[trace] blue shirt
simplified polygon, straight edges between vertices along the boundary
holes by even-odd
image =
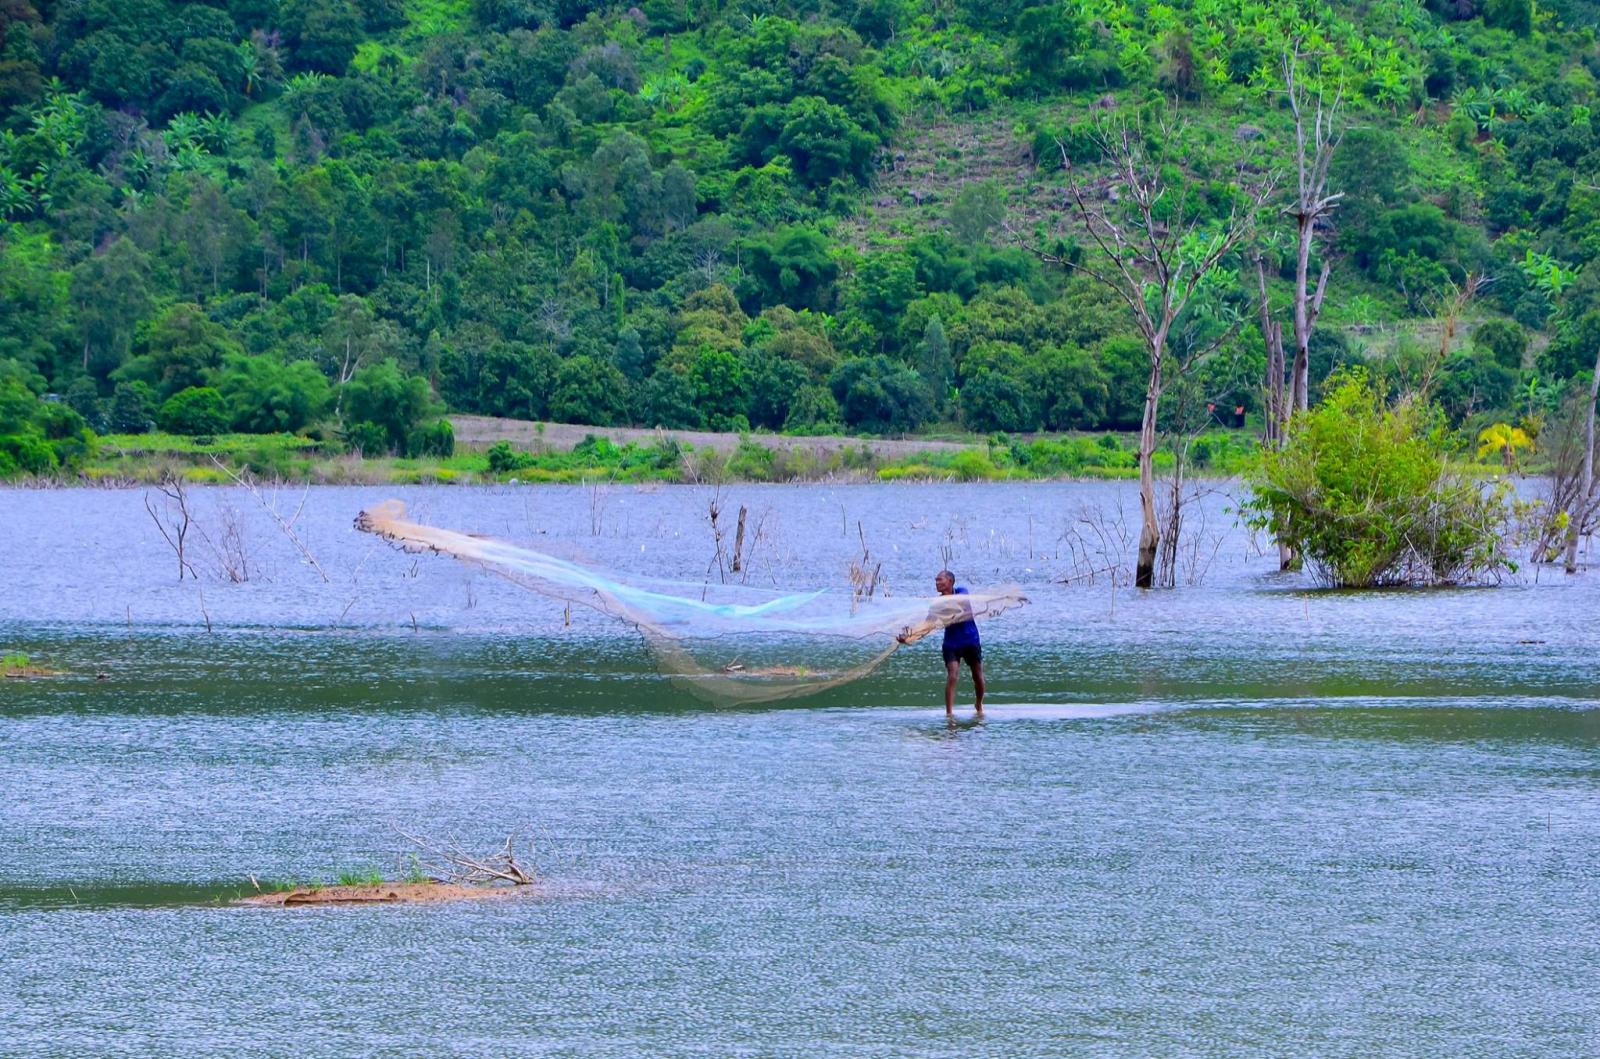
[[[979,633],[975,621],[970,618],[966,620],[949,624],[944,629],[943,647],[948,648],[963,648],[980,645]],[[953,591],[957,595],[969,594],[965,586],[956,586]],[[966,613],[971,614],[969,606]]]

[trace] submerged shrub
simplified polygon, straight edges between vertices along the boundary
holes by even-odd
[[[1243,507],[1252,525],[1269,531],[1300,554],[1314,575],[1328,585],[1344,587],[1449,583],[1494,576],[1513,567],[1501,546],[1508,515],[1506,486],[1490,487],[1448,469],[1448,436],[1438,413],[1420,400],[1405,399],[1387,408],[1362,372],[1354,371],[1335,378],[1324,404],[1294,417],[1284,447],[1265,453],[1252,483],[1253,495]]]

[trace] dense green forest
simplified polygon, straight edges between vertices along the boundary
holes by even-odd
[[[606,425],[900,433],[951,426],[980,433],[1137,427],[1148,364],[1126,307],[1088,279],[1022,247],[1047,245],[1068,261],[1085,252],[1066,220],[1063,166],[1094,170],[1093,123],[1109,116],[1177,130],[1152,149],[1220,217],[1237,167],[1289,164],[1281,56],[1296,41],[1324,92],[1342,94],[1348,130],[1334,157],[1330,188],[1345,194],[1317,249],[1334,265],[1327,310],[1313,341],[1313,376],[1358,359],[1396,386],[1428,360],[1430,315],[1468,275],[1488,276],[1434,388],[1456,424],[1538,418],[1591,363],[1600,335],[1600,273],[1584,267],[1600,243],[1599,4],[1521,0],[1344,3],[901,0],[644,0],[638,7],[564,0],[0,0],[0,473],[73,466],[100,432],[303,432],[371,451],[449,452],[444,410]],[[1223,269],[1172,339],[1231,333],[1178,391],[1169,417],[1258,409],[1265,365],[1252,268],[1242,259]],[[1271,211],[1256,242],[1292,277],[1292,224]]]

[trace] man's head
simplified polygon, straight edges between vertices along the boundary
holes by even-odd
[[[955,578],[952,572],[946,569],[938,572],[935,579],[935,585],[936,591],[940,594],[951,594],[955,586]]]

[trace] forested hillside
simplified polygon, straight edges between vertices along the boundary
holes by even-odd
[[[1436,388],[1457,423],[1542,414],[1600,345],[1600,274],[1585,265],[1600,244],[1599,4],[1521,0],[1341,3],[1202,0],[1172,3],[871,0],[837,3],[527,0],[0,0],[0,473],[72,465],[98,432],[308,431],[370,451],[446,449],[449,429],[426,425],[441,411],[678,428],[908,432],[943,423],[983,432],[1137,426],[1148,366],[1126,305],[1017,242],[1078,256],[1062,193],[1062,161],[1094,171],[1093,122],[1119,119],[1181,130],[1153,146],[1219,215],[1229,207],[1231,173],[1290,164],[1281,56],[1298,41],[1309,80],[1343,99],[1349,130],[1335,154],[1329,188],[1345,194],[1317,245],[1334,268],[1312,372],[1365,357],[1382,379],[1403,380],[1438,342],[1421,323],[1469,273],[1488,277]],[[1189,330],[1240,328],[1196,374],[1194,406],[1258,407],[1264,364],[1252,265],[1231,261]],[[1258,242],[1290,276],[1292,223],[1267,213]]]

